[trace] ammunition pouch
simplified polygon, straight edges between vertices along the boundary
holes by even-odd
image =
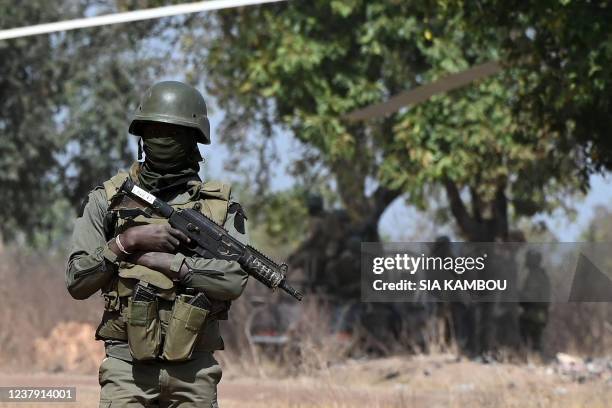
[[[158,303],[157,299],[150,301],[137,301],[129,298],[128,305],[127,334],[129,349],[134,359],[139,360],[150,360],[158,357],[162,339],[161,325],[158,312]]]
[[[175,301],[171,316],[167,327],[163,349],[162,359],[169,361],[185,361],[190,359],[193,353],[194,349],[207,317],[209,311],[189,303],[193,296],[185,295],[179,295]]]

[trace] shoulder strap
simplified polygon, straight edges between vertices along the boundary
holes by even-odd
[[[128,172],[120,171],[120,172],[103,183],[103,185],[108,205],[110,205],[112,200],[119,190],[122,184],[129,176]],[[108,211],[104,219],[104,228],[106,235],[106,239],[109,240],[114,237],[115,233],[116,221],[117,214],[112,211]]]
[[[104,188],[107,200],[109,203],[119,190],[124,181],[129,177],[128,173],[124,171],[120,171],[120,172],[103,183]]]
[[[200,198],[203,199],[205,204],[210,212],[212,220],[223,226],[227,218],[230,196],[231,198],[231,185],[217,181],[209,181],[205,183],[201,183],[199,191]]]
[[[204,195],[227,201],[229,201],[231,194],[231,185],[217,181],[210,181],[201,184],[200,192]]]

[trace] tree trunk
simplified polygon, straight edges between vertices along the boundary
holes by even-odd
[[[506,183],[500,182],[497,188],[494,200],[489,203],[483,203],[473,186],[470,189],[472,213],[469,212],[462,198],[458,187],[452,180],[447,179],[445,183],[445,187],[450,206],[451,211],[456,221],[460,231],[467,241],[474,242],[492,242],[498,239],[507,240],[508,236],[508,227],[507,198],[504,191]],[[488,218],[484,218],[482,214],[484,205],[489,205],[491,214]]]

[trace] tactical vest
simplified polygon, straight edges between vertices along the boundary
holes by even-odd
[[[101,322],[96,332],[96,339],[128,341],[132,350],[132,341],[145,342],[145,339],[129,339],[128,333],[135,308],[131,299],[135,285],[139,283],[153,287],[158,297],[154,310],[143,311],[143,319],[157,319],[160,327],[152,329],[150,322],[143,322],[143,336],[150,336],[152,331],[158,330],[162,345],[168,327],[177,311],[177,307],[184,307],[184,296],[177,284],[163,274],[143,266],[123,261],[118,264],[118,273],[102,291],[105,302],[105,311]],[[174,199],[170,205],[176,209],[192,208],[201,212],[220,225],[225,223],[227,216],[231,189],[229,185],[214,181],[203,183],[195,181],[190,183],[189,196],[180,200]],[[195,350],[209,351],[223,349],[223,344],[219,331],[217,320],[200,316],[190,316],[194,319],[202,319],[201,326],[196,328],[192,323],[186,323],[192,330],[197,328]],[[121,212],[110,212],[115,215],[110,223],[113,237],[133,226],[149,224],[167,224],[166,218],[155,216],[147,217],[143,215],[121,218]],[[120,172],[103,184],[109,206],[125,180],[129,177],[136,178],[125,172]],[[188,314],[184,319],[190,318],[189,311],[181,312],[179,309],[178,313]]]

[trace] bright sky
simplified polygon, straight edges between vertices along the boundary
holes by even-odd
[[[587,227],[594,214],[594,209],[599,206],[612,207],[612,175],[609,173],[604,176],[591,176],[591,189],[582,202],[576,204],[575,206],[578,213],[575,221],[573,221],[559,212],[551,217],[540,217],[537,219],[542,219],[546,221],[550,229],[558,236],[561,241],[571,242],[580,240],[580,236]]]

